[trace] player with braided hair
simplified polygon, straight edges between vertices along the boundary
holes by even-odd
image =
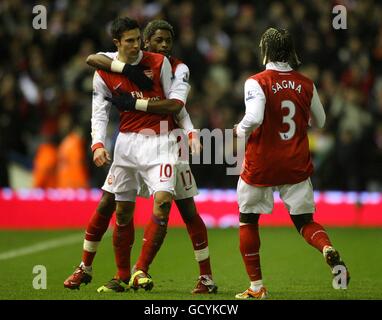
[[[266,65],[267,61],[275,61],[288,62],[291,67],[298,67],[301,63],[296,53],[292,37],[290,33],[285,29],[280,29],[270,28],[262,35],[260,43],[261,53],[263,60],[263,64]]]
[[[250,287],[235,297],[239,299],[263,299],[267,297],[267,291],[262,282],[259,251],[260,247],[259,227],[258,222],[261,214],[271,214],[273,207],[273,191],[279,191],[281,197],[297,230],[308,243],[322,253],[332,271],[333,275],[343,280],[338,287],[345,288],[350,280],[349,273],[337,250],[333,246],[324,228],[312,219],[315,208],[312,185],[310,179],[313,172],[313,166],[309,149],[307,130],[312,120],[317,127],[322,128],[325,122],[325,113],[315,86],[311,80],[292,69],[291,65],[296,66],[300,64],[294,46],[291,34],[287,30],[270,28],[261,37],[260,45],[261,53],[266,70],[250,77],[246,80],[244,89],[246,112],[244,117],[234,129],[235,135],[239,138],[249,138],[246,146],[244,167],[239,179],[237,189],[240,217],[240,226],[239,233],[241,254],[250,280]]]

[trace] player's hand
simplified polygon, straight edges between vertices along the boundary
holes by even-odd
[[[199,155],[202,149],[202,145],[200,142],[200,140],[197,132],[195,131],[190,131],[188,135],[188,142],[190,150],[192,155]]]
[[[129,93],[122,93],[122,91],[119,95],[115,95],[113,94],[111,98],[109,97],[105,97],[105,101],[106,100],[110,102],[115,106],[117,107],[120,112],[135,110],[136,103],[137,99],[132,97],[133,96]]]
[[[98,148],[94,151],[93,156],[93,161],[97,167],[100,167],[106,164],[110,164],[111,160],[110,154],[108,152],[105,148]]]
[[[153,80],[146,76],[143,71],[144,71],[144,67],[140,65],[133,65],[125,64],[124,69],[123,67],[122,73],[129,78],[129,80],[135,83],[141,90],[148,91],[152,90],[153,86]]]

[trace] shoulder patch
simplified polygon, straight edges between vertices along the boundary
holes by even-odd
[[[189,81],[189,75],[186,71],[183,75],[183,82],[184,82],[188,83]]]

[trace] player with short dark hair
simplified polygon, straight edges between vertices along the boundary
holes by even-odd
[[[193,197],[197,194],[197,188],[191,171],[187,161],[180,161],[176,164],[177,170],[177,175],[174,199],[185,223],[194,247],[195,257],[199,264],[200,274],[197,284],[192,293],[216,293],[217,287],[213,281],[209,255],[207,231],[205,224],[197,212]],[[171,91],[178,92],[182,96],[187,96],[189,89],[188,79],[189,75],[188,67],[179,60],[170,56],[172,49],[174,32],[172,26],[164,20],[154,20],[148,24],[144,31],[145,48],[149,51],[163,54],[169,58],[174,76],[172,82]],[[88,235],[92,230],[96,228],[97,222],[94,217],[100,215],[104,217],[104,221],[110,221],[115,205],[113,190],[107,182],[107,178],[103,187],[104,192],[98,208],[88,226],[84,242],[84,251],[81,265],[83,270],[90,269],[96,252],[96,247],[107,228],[101,228],[98,232],[96,241],[92,241]],[[115,66],[115,59],[116,53],[102,53],[89,56],[87,60],[88,64],[100,69],[122,73],[129,77],[134,77],[134,75],[126,74],[126,65]],[[192,152],[200,152],[200,143],[185,107],[176,115],[175,119],[179,126],[187,131]],[[135,267],[139,270],[143,270],[147,275],[148,268],[157,251],[152,249],[151,241],[144,241],[141,254]],[[100,288],[100,291],[122,291],[121,282],[113,281]],[[126,107],[126,100],[129,104],[132,98],[128,96],[119,96],[112,97],[113,102],[120,103],[119,109],[123,111]],[[138,280],[143,288],[152,284],[152,279],[140,276]],[[155,106],[155,110],[148,107],[147,111],[163,113],[169,111],[161,106]],[[138,193],[143,196],[148,196],[147,186],[143,182]],[[151,239],[153,235],[150,228],[146,226],[144,239]],[[81,284],[84,272],[80,272],[77,277],[79,281],[74,281],[77,288]],[[131,279],[131,285],[134,286],[134,273]],[[91,253],[86,249],[91,247]]]
[[[172,113],[178,113],[187,100],[170,92],[172,75],[171,66],[167,58],[162,55],[141,51],[141,34],[137,22],[125,17],[115,19],[112,24],[113,41],[118,50],[114,63],[116,69],[127,64],[131,65],[134,75],[139,74],[150,79],[151,87],[141,87],[143,82],[137,81],[138,77],[132,79],[121,74],[99,70],[95,72],[93,80],[92,123],[92,139],[93,161],[98,167],[110,162],[110,156],[105,147],[106,132],[113,95],[123,94],[130,95],[135,102],[135,109],[128,112],[120,112],[120,125],[115,147],[113,161],[107,183],[112,186],[116,204],[116,223],[113,234],[113,244],[118,272],[113,283],[129,283],[131,277],[130,254],[134,239],[134,226],[132,218],[135,206],[135,200],[141,180],[150,187],[150,194],[154,195],[153,213],[150,220],[149,225],[156,240],[154,249],[158,251],[166,234],[168,218],[174,193],[176,167],[178,152],[177,140],[172,130],[176,127]],[[92,219],[95,223],[86,234],[84,248],[89,253],[94,252],[99,242],[98,240],[106,230],[109,218],[97,212]],[[85,263],[77,268],[74,274],[64,282],[64,286],[72,289],[91,280],[91,272]],[[149,279],[143,284],[136,284],[150,290],[152,283],[144,271],[137,270],[135,277]],[[174,111],[161,114],[148,113],[147,109],[152,107],[172,109]]]
[[[310,179],[313,172],[313,166],[309,149],[307,130],[312,120],[315,125],[322,129],[325,122],[325,113],[313,82],[306,77],[292,69],[290,65],[298,65],[299,61],[295,51],[291,35],[287,30],[270,28],[261,36],[260,49],[266,70],[250,77],[246,80],[244,89],[246,110],[245,116],[234,129],[235,135],[242,138],[248,137],[243,170],[239,178],[237,190],[240,213],[240,249],[250,282],[250,287],[235,297],[239,299],[263,299],[267,297],[267,291],[263,284],[260,263],[260,242],[258,222],[261,214],[270,214],[273,208],[273,191],[279,191],[283,201],[297,230],[309,244],[319,250],[324,256],[334,275],[338,269],[345,273],[346,286],[350,279],[349,273],[337,250],[333,246],[324,228],[312,219],[315,208],[312,185]]]

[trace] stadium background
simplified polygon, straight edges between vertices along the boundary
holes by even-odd
[[[315,167],[313,179],[317,203],[317,218],[324,226],[349,226],[349,239],[355,239],[361,234],[365,242],[358,247],[370,246],[371,253],[376,249],[381,238],[382,214],[382,23],[382,2],[374,0],[312,1],[229,1],[219,0],[175,1],[134,1],[62,0],[48,1],[1,0],[0,7],[0,188],[0,232],[3,252],[41,240],[41,234],[26,232],[25,241],[12,241],[23,236],[14,230],[84,228],[96,205],[107,170],[96,168],[91,162],[90,139],[91,96],[93,70],[85,64],[86,57],[93,52],[114,50],[108,31],[111,22],[117,15],[135,17],[143,28],[150,19],[161,18],[168,20],[175,28],[174,56],[181,58],[190,68],[192,89],[186,106],[196,128],[232,128],[244,115],[243,88],[245,78],[263,69],[258,54],[259,35],[269,26],[284,27],[291,29],[302,65],[299,70],[314,80],[327,114],[327,124],[323,130],[310,130],[309,136]],[[196,198],[200,213],[209,227],[223,227],[238,226],[235,189],[237,177],[224,174],[228,164],[212,165],[192,165],[192,170],[202,194]],[[275,214],[262,220],[262,224],[278,226],[291,225],[282,203],[276,200]],[[44,5],[47,9],[48,21],[47,30],[33,30],[33,5]],[[337,3],[347,7],[347,30],[334,30],[332,9]],[[139,200],[136,220],[138,225],[144,225],[151,203]],[[49,181],[42,182],[35,171],[37,164],[53,167]],[[113,112],[110,120],[108,148],[112,148],[118,121],[117,112]],[[81,161],[74,172],[65,171],[65,158],[74,153]],[[170,225],[182,225],[174,207]],[[380,256],[374,257],[375,267],[380,266]],[[66,267],[58,281],[71,270]],[[363,234],[365,225],[373,235]],[[218,242],[225,238],[210,236]],[[80,236],[75,248],[80,249]]]

